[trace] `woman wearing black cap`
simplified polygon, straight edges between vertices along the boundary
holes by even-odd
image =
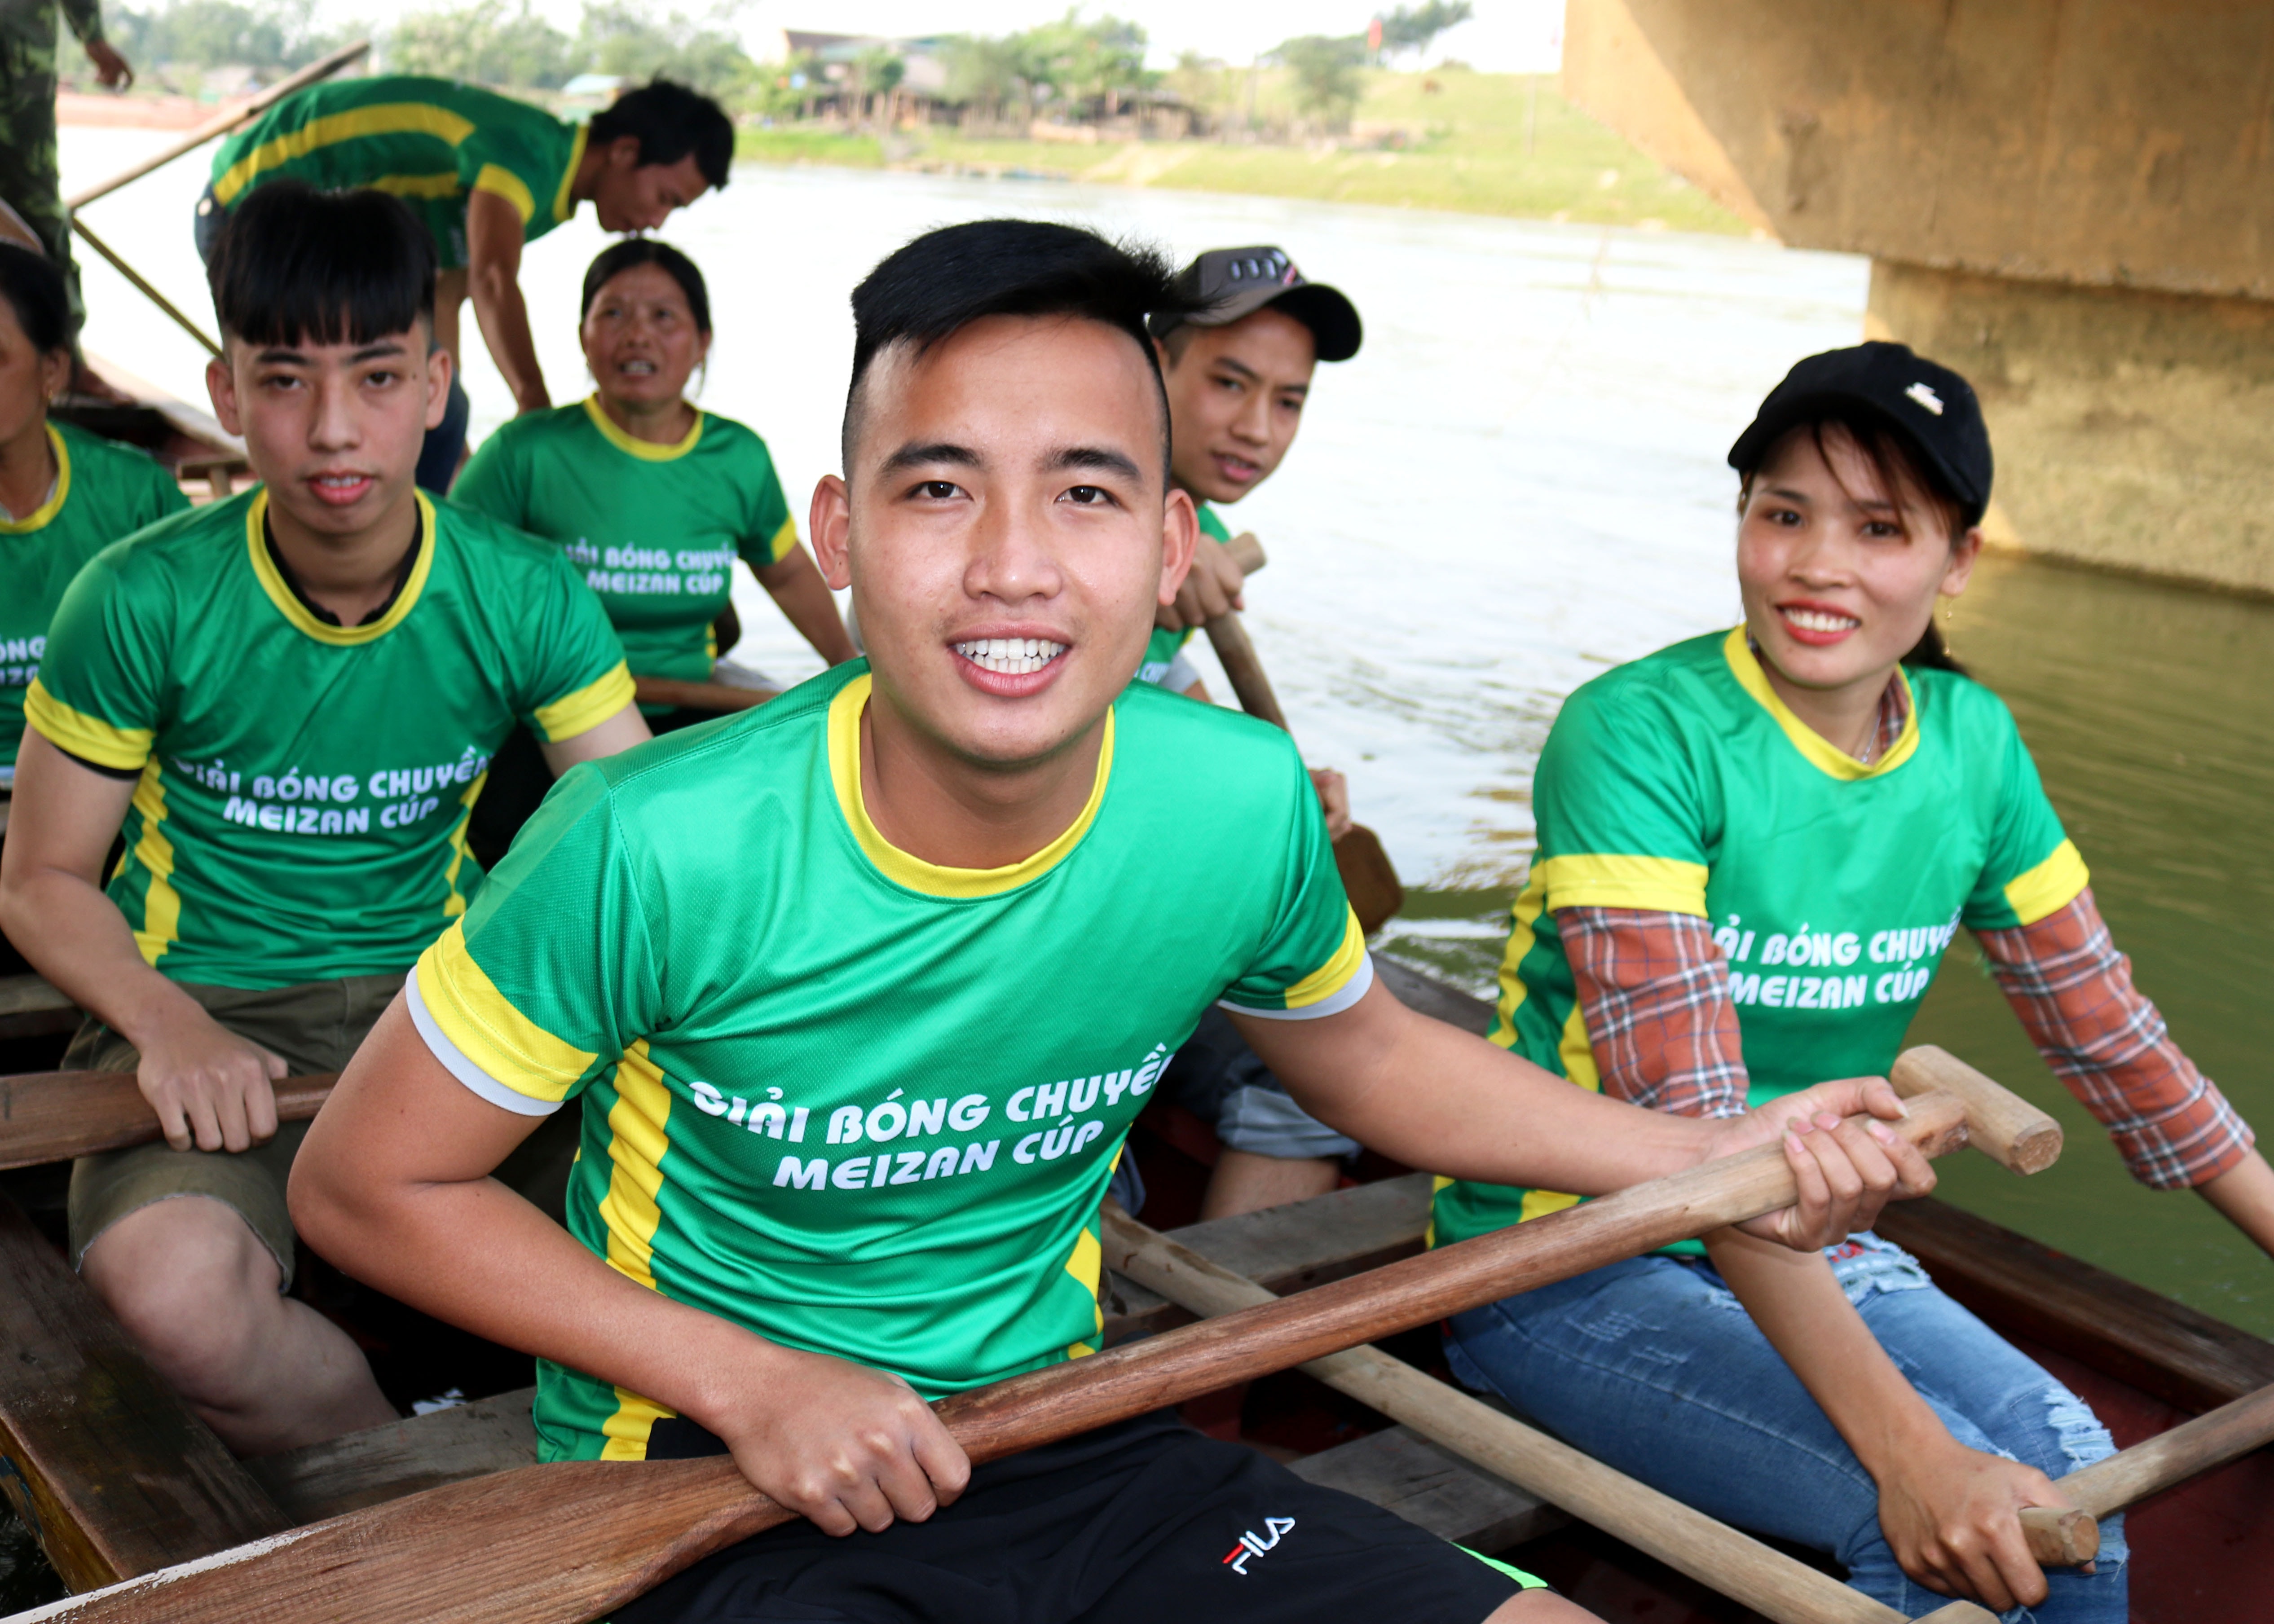
[[[1741,478],[1737,560],[1744,625],[1675,645],[1593,680],[1569,699],[1545,748],[1534,786],[1540,847],[1506,951],[1495,1039],[1582,1086],[1685,1115],[1728,1115],[1823,1079],[1885,1073],[1957,928],[1973,929],[2032,1039],[2150,1184],[2195,1186],[2263,1245],[2274,1236],[2274,1177],[2227,1102],[2172,1043],[2154,1007],[2135,990],[2009,712],[1953,663],[1932,621],[1936,599],[1963,591],[1979,551],[1992,462],[1977,402],[1965,380],[1892,343],[1814,356],[1792,370],[1729,455]],[[2051,1480],[2113,1449],[2083,1402],[1941,1293],[1906,1253],[1869,1234],[1817,1256],[1778,1257],[1730,1230],[1465,1314],[1452,1322],[1449,1356],[1464,1380],[1499,1388],[1581,1447],[1719,1517],[1831,1553],[1856,1588],[1913,1617],[1958,1594],[2045,1624],[2126,1618],[2126,1545],[2117,1519],[2104,1523],[2097,1572],[2039,1571],[2022,1542],[2019,1507],[2064,1503]],[[1570,1205],[1570,1195],[1455,1183],[1437,1194],[1434,1238],[1451,1242]]]

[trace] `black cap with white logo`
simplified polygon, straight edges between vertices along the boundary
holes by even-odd
[[[1178,274],[1175,285],[1179,295],[1207,307],[1194,314],[1152,318],[1149,327],[1156,338],[1163,338],[1180,323],[1206,327],[1227,326],[1269,304],[1312,330],[1318,360],[1337,363],[1352,357],[1359,350],[1363,329],[1355,306],[1338,289],[1307,282],[1283,249],[1266,245],[1209,251],[1201,254]]]
[[[1791,428],[1821,419],[1842,407],[1857,408],[1882,421],[1916,448],[1925,465],[1965,508],[1969,525],[1980,523],[1991,493],[1993,468],[1991,442],[1975,391],[1960,374],[1917,356],[1901,342],[1874,342],[1809,357],[1797,364],[1764,401],[1756,417],[1730,449],[1728,463],[1743,473],[1757,469],[1780,439]]]

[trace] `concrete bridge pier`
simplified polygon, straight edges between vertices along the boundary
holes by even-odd
[[[2073,561],[2274,595],[2274,0],[1568,0],[1563,79],[1570,96],[1737,213],[1789,244],[1871,256],[1868,335],[1896,338],[1967,374],[1981,391],[1999,456],[1996,538]]]

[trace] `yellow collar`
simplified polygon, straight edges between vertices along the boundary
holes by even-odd
[[[644,461],[659,462],[675,460],[693,451],[703,433],[706,416],[698,409],[694,409],[694,424],[686,436],[676,444],[665,444],[640,440],[628,433],[607,415],[596,391],[583,402],[588,417],[606,439],[617,448]]]
[[[264,540],[267,492],[264,485],[254,493],[246,511],[246,540],[252,568],[271,602],[295,628],[321,643],[340,646],[354,646],[370,643],[389,632],[408,616],[422,591],[442,540],[434,507],[424,491],[416,492],[421,526],[421,543],[409,577],[385,614],[374,621],[351,628],[329,625],[313,617],[275,566]]]
[[[589,125],[578,124],[574,134],[570,154],[553,205],[555,223],[566,223],[575,213],[576,204],[570,192],[589,143]]]
[[[22,534],[45,528],[61,511],[69,497],[72,472],[67,446],[56,426],[50,422],[45,427],[57,463],[57,474],[52,492],[41,505],[22,520],[11,521],[0,513],[0,534]]]
[[[1896,680],[1903,685],[1907,712],[1899,738],[1879,760],[1866,765],[1825,740],[1792,712],[1772,687],[1749,644],[1745,627],[1741,624],[1731,631],[1722,646],[1725,658],[1739,685],[1766,709],[1803,757],[1829,776],[1846,781],[1864,779],[1893,771],[1910,757],[1919,744],[1918,698],[1901,666],[1896,666]]]
[[[1093,788],[1085,806],[1072,823],[1048,845],[1018,863],[990,869],[959,868],[932,864],[900,850],[882,836],[867,814],[860,784],[860,721],[871,693],[872,677],[865,673],[847,684],[832,702],[827,725],[829,763],[833,788],[847,825],[864,854],[887,878],[909,890],[940,898],[969,898],[990,897],[1013,890],[1049,872],[1074,849],[1096,819],[1109,782],[1114,743],[1114,716],[1108,712]]]

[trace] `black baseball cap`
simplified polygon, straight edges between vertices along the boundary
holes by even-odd
[[[1155,315],[1148,325],[1156,339],[1163,338],[1181,323],[1209,327],[1227,326],[1269,304],[1310,328],[1319,360],[1336,363],[1352,358],[1361,346],[1362,325],[1353,304],[1336,288],[1306,281],[1283,248],[1266,245],[1206,251],[1177,276],[1177,293],[1207,308],[1191,315]]]
[[[1964,378],[1894,342],[1872,342],[1810,357],[1797,363],[1763,402],[1754,420],[1732,447],[1727,461],[1742,474],[1756,469],[1788,430],[1849,410],[1882,422],[1915,449],[1924,466],[1965,508],[1968,525],[1979,524],[1991,495],[1993,468],[1991,443],[1976,393]]]

